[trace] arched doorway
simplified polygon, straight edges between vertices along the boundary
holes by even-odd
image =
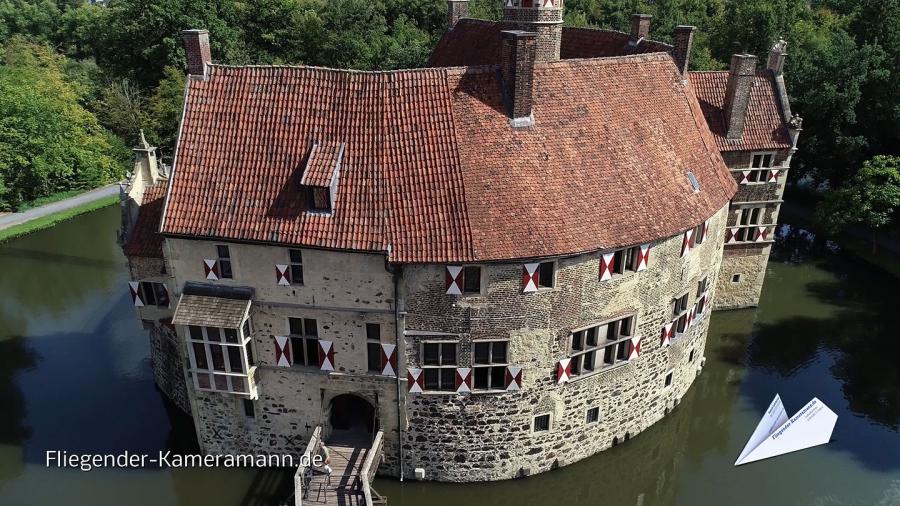
[[[376,424],[375,408],[370,402],[356,395],[350,394],[343,394],[335,397],[331,400],[329,422],[331,430],[331,440],[356,441],[371,441]]]

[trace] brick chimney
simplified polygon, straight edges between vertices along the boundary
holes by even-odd
[[[510,122],[513,127],[524,127],[531,126],[532,122],[533,88],[533,79],[538,37],[537,33],[518,30],[501,31],[502,40],[501,63],[501,77],[504,99],[510,118]]]
[[[469,16],[469,0],[448,0],[448,29],[452,29],[461,18],[465,18]]]
[[[672,55],[676,65],[680,72],[683,79],[687,79],[693,36],[695,29],[693,26],[679,25],[674,28],[673,35],[673,44]]]
[[[560,59],[560,52],[563,18],[563,0],[500,0],[504,3],[503,12],[503,21],[520,31],[532,32],[536,34],[536,41],[535,60],[540,61],[555,61]]]
[[[187,71],[190,76],[195,76],[206,77],[206,67],[211,63],[211,56],[208,31],[204,29],[184,30],[182,33],[187,62]]]
[[[731,139],[738,139],[742,137],[751,91],[755,79],[757,56],[746,54],[734,54],[731,59],[730,72],[728,77],[724,108],[727,127],[726,138]]]
[[[631,17],[631,34],[630,41],[632,44],[636,44],[642,39],[646,39],[649,37],[650,27],[652,16],[645,14],[633,14]]]
[[[787,54],[787,45],[786,41],[782,39],[777,42],[772,48],[769,53],[767,64],[767,68],[776,76],[782,75],[785,61]]]

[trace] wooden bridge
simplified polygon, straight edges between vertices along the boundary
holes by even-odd
[[[371,484],[382,458],[383,442],[383,431],[378,431],[373,440],[336,433],[328,442],[324,442],[328,449],[332,471],[330,475],[323,472],[321,468],[310,467],[302,464],[313,462],[312,458],[319,454],[323,443],[321,436],[321,427],[316,427],[294,477],[294,506],[322,505],[329,506],[386,506],[387,500],[372,489]]]

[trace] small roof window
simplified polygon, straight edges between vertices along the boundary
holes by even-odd
[[[695,192],[699,192],[700,190],[700,185],[695,175],[692,171],[688,171],[687,176],[694,191]]]
[[[308,211],[319,213],[332,213],[334,202],[336,196],[339,174],[345,148],[345,142],[318,142],[314,141],[311,145],[304,167],[300,182],[301,188],[305,196]]]

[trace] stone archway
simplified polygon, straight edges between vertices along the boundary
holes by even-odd
[[[375,408],[369,401],[357,395],[351,394],[340,394],[331,399],[328,420],[331,440],[352,442],[359,441],[371,442],[377,423]]]

